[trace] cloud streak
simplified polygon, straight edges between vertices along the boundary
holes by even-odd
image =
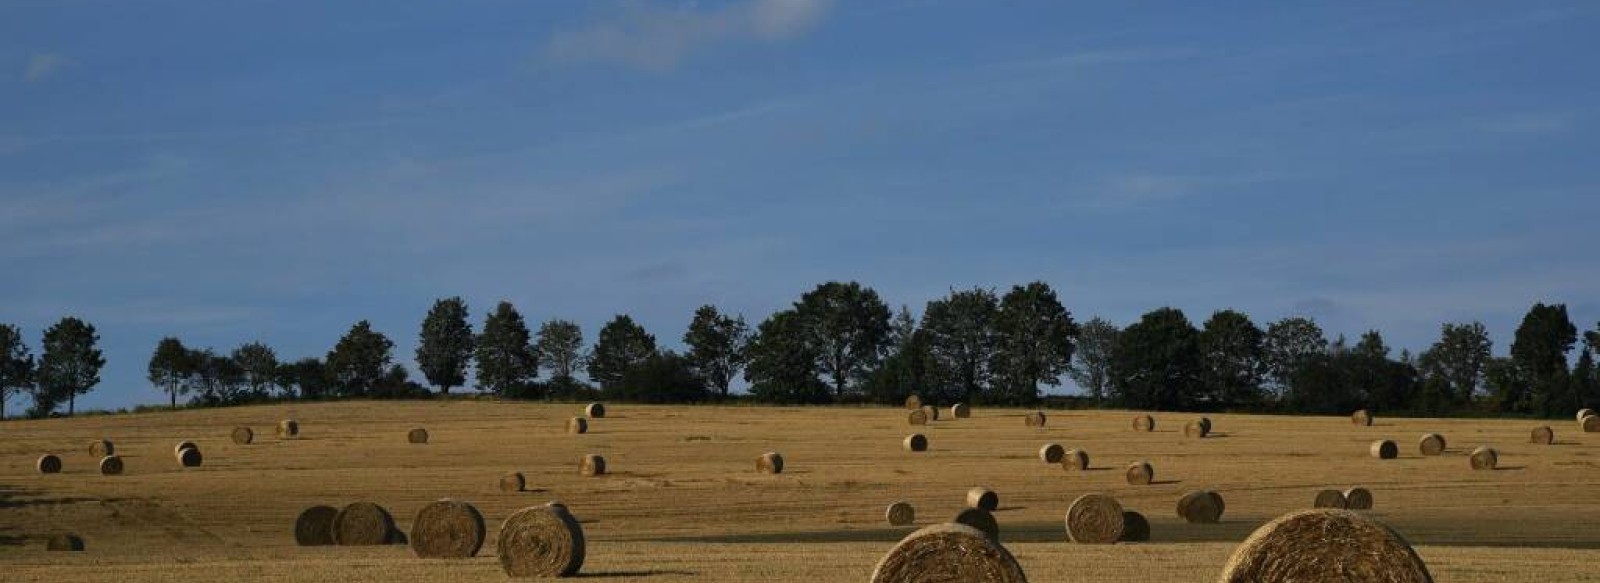
[[[803,36],[816,28],[831,8],[832,0],[751,0],[702,12],[691,7],[671,9],[640,2],[627,2],[618,17],[578,30],[557,32],[545,46],[546,56],[555,61],[569,63],[598,62],[619,64],[647,71],[662,73],[671,71],[692,54],[720,44],[743,42],[774,44]]]
[[[24,67],[22,78],[25,82],[31,83],[40,81],[56,73],[73,62],[63,55],[49,53],[32,55]]]

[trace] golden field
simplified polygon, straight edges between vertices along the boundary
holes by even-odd
[[[1374,492],[1375,515],[1411,540],[1438,582],[1600,582],[1600,434],[1579,434],[1573,421],[1553,421],[1557,445],[1531,445],[1528,432],[1544,422],[1379,418],[1372,427],[1353,426],[1347,418],[1215,415],[1212,438],[1186,438],[1180,429],[1194,414],[1158,414],[1155,433],[1135,433],[1127,411],[1052,411],[1044,428],[1025,427],[1022,410],[974,408],[972,417],[910,427],[900,408],[800,408],[615,405],[583,435],[565,434],[565,423],[582,405],[449,401],[298,404],[0,423],[0,581],[316,581],[339,582],[504,581],[492,545],[500,521],[519,508],[559,498],[582,521],[589,544],[583,577],[652,582],[866,581],[876,560],[913,527],[890,527],[882,516],[887,503],[903,499],[916,506],[918,526],[944,521],[961,508],[967,488],[983,484],[999,491],[1001,537],[1034,582],[1211,582],[1236,544],[1273,516],[1309,506],[1318,489],[1365,486]],[[485,514],[490,538],[477,558],[463,561],[416,560],[407,547],[296,547],[292,535],[295,517],[306,506],[369,500],[389,508],[403,530],[425,502],[445,497],[471,501]],[[1152,541],[1096,547],[1066,543],[1062,517],[1076,495],[1107,492],[1152,521]],[[1184,524],[1173,511],[1179,495],[1199,487],[1218,490],[1228,503],[1221,525]],[[1074,473],[1038,460],[1037,450],[1048,441],[1089,451],[1092,470]],[[110,438],[128,466],[125,476],[99,476],[88,442]],[[87,553],[46,553],[43,536],[74,531],[86,539]],[[1501,470],[1472,471],[1465,454],[1479,444],[1499,449]],[[198,442],[206,460],[200,468],[180,468],[171,451],[180,439]],[[1155,465],[1154,485],[1127,486],[1121,468],[1140,459]],[[1421,457],[1416,441],[1425,432],[1441,432],[1449,442],[1444,456]],[[609,476],[581,478],[577,466],[587,452],[606,457]],[[787,462],[781,475],[758,474],[755,459],[765,451],[780,451]],[[531,492],[503,493],[495,483],[505,471],[525,472]],[[1370,458],[1368,444],[1382,437],[1400,442],[1399,460]],[[39,475],[33,463],[44,452],[63,457],[63,474]],[[272,426],[285,417],[301,422],[300,439],[278,440]],[[929,436],[929,452],[905,452],[900,441],[913,430]],[[234,445],[228,435],[239,424],[256,430],[254,445]],[[408,444],[405,433],[416,426],[429,429],[429,444]]]

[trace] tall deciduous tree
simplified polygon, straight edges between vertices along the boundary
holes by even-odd
[[[1486,327],[1480,321],[1462,324],[1446,323],[1442,325],[1440,339],[1418,357],[1418,366],[1425,379],[1438,379],[1448,398],[1448,404],[1471,404],[1482,383],[1484,369],[1491,356],[1492,344]]]
[[[947,297],[930,301],[924,310],[921,328],[927,334],[934,386],[923,392],[922,396],[937,401],[956,401],[970,403],[989,398],[987,394],[992,384],[995,363],[999,349],[1000,335],[998,330],[999,310],[998,300],[992,290],[975,288],[967,291],[952,290]]]
[[[234,404],[242,400],[246,385],[244,369],[229,356],[218,354],[210,348],[200,350],[191,350],[189,357],[195,365],[190,380],[190,392],[195,395],[190,401],[207,406],[216,406]]]
[[[1218,310],[1206,321],[1199,336],[1199,344],[1204,371],[1203,375],[1204,395],[1215,407],[1224,409],[1258,404],[1260,397],[1263,362],[1263,348],[1265,333],[1253,323],[1247,315],[1233,310]]]
[[[487,317],[476,343],[477,383],[480,388],[500,395],[517,394],[528,388],[537,376],[538,368],[538,356],[531,343],[531,334],[522,316],[510,302],[501,301]]]
[[[18,327],[7,324],[0,324],[0,420],[4,420],[6,403],[15,395],[29,390],[34,386],[35,368],[34,360],[25,343],[21,331]]]
[[[1147,313],[1120,334],[1111,359],[1112,387],[1126,406],[1139,409],[1178,410],[1188,406],[1199,390],[1201,370],[1198,332],[1180,309],[1166,307]]]
[[[1565,304],[1546,305],[1537,302],[1525,316],[1515,335],[1510,351],[1513,360],[1530,386],[1531,392],[1526,408],[1549,415],[1576,408],[1580,404],[1570,390],[1566,354],[1572,349],[1577,337],[1577,329],[1569,318]]]
[[[1037,281],[1024,285],[1013,286],[1000,300],[996,320],[998,339],[995,370],[997,395],[999,401],[1021,404],[1033,403],[1039,399],[1039,384],[1060,385],[1060,376],[1070,368],[1078,327],[1051,287],[1044,282]]]
[[[588,376],[604,389],[612,389],[619,384],[630,367],[634,366],[657,354],[656,339],[626,314],[620,314],[603,327],[588,359]]]
[[[325,361],[326,370],[334,390],[344,396],[368,396],[382,382],[392,363],[393,342],[384,335],[373,330],[368,320],[361,320],[355,324],[327,355]]]
[[[575,322],[557,319],[548,321],[541,325],[535,348],[542,366],[551,372],[553,382],[570,384],[574,382],[574,372],[583,364],[582,347],[584,342],[581,327]]]
[[[299,397],[305,399],[318,399],[328,395],[330,387],[327,370],[322,360],[315,357],[308,357],[281,366],[279,372],[279,384],[283,387],[293,386],[297,388]]]
[[[810,342],[819,356],[818,369],[833,388],[836,397],[843,397],[857,387],[879,363],[889,340],[889,309],[873,289],[853,282],[827,282],[804,294],[795,305],[795,310],[803,322]]]
[[[170,406],[175,409],[178,395],[188,392],[190,385],[189,380],[195,373],[196,364],[193,360],[191,351],[176,337],[165,337],[159,341],[147,366],[147,380],[169,396]]]
[[[468,322],[469,310],[464,300],[459,297],[437,299],[422,323],[415,357],[420,369],[429,383],[439,388],[442,394],[448,394],[451,388],[464,385],[473,354],[475,339],[474,334]]]
[[[275,352],[272,348],[261,342],[250,342],[237,347],[230,355],[231,360],[239,367],[244,385],[249,389],[250,399],[266,399],[277,384],[277,373],[279,362]]]
[[[728,396],[731,382],[745,366],[748,361],[749,330],[742,315],[730,317],[721,313],[713,305],[702,305],[696,312],[682,340],[690,348],[687,357],[693,368],[706,384],[724,398]]]
[[[38,392],[58,403],[63,397],[67,401],[69,416],[75,413],[75,398],[92,390],[100,381],[99,373],[106,362],[98,345],[99,337],[94,326],[77,318],[66,317],[44,332],[43,351],[38,368]]]
[[[1311,318],[1289,317],[1273,323],[1267,328],[1263,341],[1263,351],[1265,374],[1280,397],[1291,389],[1292,380],[1300,368],[1316,357],[1328,353],[1328,342],[1321,328]]]
[[[1104,318],[1093,317],[1081,327],[1075,352],[1075,361],[1068,373],[1077,385],[1091,395],[1097,404],[1101,404],[1110,387],[1110,361],[1121,329]]]
[[[662,351],[648,356],[643,360],[630,366],[624,371],[621,379],[607,393],[618,399],[648,403],[674,403],[697,402],[706,398],[708,393],[704,380],[695,372],[689,359],[672,351]]]
[[[751,384],[751,393],[759,400],[781,403],[824,403],[831,400],[829,386],[821,380],[818,364],[821,358],[817,347],[809,340],[805,322],[795,310],[785,310],[774,314],[761,323],[749,347],[750,361],[744,375]]]

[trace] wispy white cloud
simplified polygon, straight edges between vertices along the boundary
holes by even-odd
[[[545,48],[548,57],[561,62],[611,62],[656,72],[670,71],[692,53],[719,44],[733,42],[776,43],[804,36],[819,24],[831,8],[832,0],[750,0],[712,10],[697,10],[693,5],[672,9],[637,1],[625,3],[618,17],[578,30],[559,32],[550,39]]]
[[[60,54],[49,53],[33,54],[28,60],[21,75],[23,80],[30,83],[42,80],[56,73],[62,69],[72,64],[72,60]]]

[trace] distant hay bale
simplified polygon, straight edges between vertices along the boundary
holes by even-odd
[[[339,513],[338,509],[328,506],[318,505],[306,509],[299,514],[295,522],[294,537],[298,546],[320,546],[333,545],[333,525],[335,518]]]
[[[1065,453],[1065,448],[1057,443],[1048,443],[1040,447],[1038,454],[1039,459],[1045,463],[1052,464],[1060,463]]]
[[[1394,441],[1388,440],[1379,440],[1373,442],[1368,449],[1371,456],[1381,459],[1395,459],[1398,455],[1398,446]]]
[[[926,425],[928,421],[928,416],[925,410],[917,409],[909,412],[907,416],[908,422],[911,425]]]
[[[910,503],[903,501],[897,501],[890,504],[886,509],[885,517],[888,523],[893,526],[904,526],[912,524],[915,519],[915,512],[914,508]]]
[[[1213,426],[1212,420],[1204,416],[1197,419],[1202,428],[1205,436],[1208,436],[1212,432]]]
[[[766,452],[759,457],[757,461],[757,468],[760,473],[769,474],[781,474],[784,468],[784,460],[781,454],[777,452]]]
[[[577,434],[585,434],[588,430],[588,423],[586,418],[582,417],[571,417],[566,424],[567,433],[576,435]]]
[[[951,414],[952,418],[959,419],[969,418],[971,413],[969,406],[963,403],[957,403],[951,407]]]
[[[914,452],[922,452],[928,450],[928,440],[923,434],[917,433],[913,433],[904,438],[903,442],[903,446],[906,450]]]
[[[604,418],[606,415],[606,409],[604,404],[597,402],[588,404],[585,408],[585,416],[591,418]]]
[[[39,473],[44,474],[50,474],[59,473],[62,469],[62,461],[58,456],[51,454],[46,454],[39,457],[36,463],[36,467]]]
[[[1179,499],[1176,507],[1177,515],[1188,523],[1203,524],[1212,524],[1218,522],[1225,510],[1225,504],[1223,498],[1217,493],[1211,490],[1196,490],[1186,494]]]
[[[1588,415],[1580,420],[1580,427],[1583,432],[1588,433],[1595,433],[1600,432],[1600,415]]]
[[[300,432],[300,427],[297,421],[292,419],[287,419],[279,422],[276,428],[276,433],[279,438],[284,439],[293,439],[298,437]]]
[[[1118,542],[1147,542],[1150,538],[1150,526],[1146,517],[1138,512],[1124,510],[1123,515],[1123,533]]]
[[[99,469],[103,475],[121,475],[125,470],[123,461],[120,457],[113,455],[107,455],[100,460],[99,465]]]
[[[1152,465],[1146,461],[1140,461],[1130,464],[1125,471],[1126,482],[1131,485],[1149,485],[1154,479],[1154,470]]]
[[[1548,426],[1541,426],[1533,429],[1530,436],[1530,443],[1545,445],[1550,445],[1554,443],[1554,434],[1552,429]]]
[[[869,583],[921,583],[938,581],[988,583],[1026,583],[1026,577],[1021,567],[1010,553],[994,539],[978,529],[962,524],[939,524],[926,527],[911,534],[895,545],[875,566]]]
[[[392,539],[392,532],[396,530],[393,518],[387,510],[376,504],[368,502],[355,502],[338,511],[332,522],[332,539],[335,544],[342,546],[368,546],[388,544]]]
[[[1144,432],[1153,432],[1155,428],[1155,420],[1151,415],[1144,414],[1133,417],[1133,427],[1135,431]]]
[[[1470,467],[1475,470],[1495,470],[1498,463],[1498,454],[1496,450],[1490,447],[1485,446],[1481,446],[1473,449],[1469,457],[1470,463]]]
[[[929,421],[935,421],[939,420],[939,409],[931,405],[926,405],[921,408]]]
[[[1402,537],[1378,521],[1346,510],[1314,509],[1287,514],[1259,528],[1237,547],[1224,568],[1218,583],[1282,583],[1316,581],[1367,581],[1389,583],[1433,583],[1425,565]]]
[[[113,443],[109,440],[104,439],[100,439],[91,442],[89,446],[89,452],[92,457],[102,457],[115,455],[115,448]]]
[[[429,440],[429,434],[427,430],[423,428],[412,428],[407,435],[407,442],[413,444],[426,444]]]
[[[1350,510],[1368,510],[1372,508],[1374,502],[1372,493],[1368,489],[1360,487],[1354,487],[1345,491],[1344,494],[1346,501],[1346,508]]]
[[[979,508],[966,508],[957,513],[951,520],[952,524],[964,525],[978,530],[991,540],[998,541],[1000,534],[998,522],[990,511]]]
[[[1345,494],[1338,490],[1330,489],[1319,490],[1314,501],[1314,508],[1329,508],[1344,509],[1348,507],[1348,503]]]
[[[1029,427],[1044,427],[1046,423],[1046,415],[1041,411],[1035,411],[1025,415],[1025,425]]]
[[[906,399],[904,403],[906,409],[911,410],[921,410],[923,403],[919,396],[915,394],[911,394]]]
[[[173,451],[175,457],[178,456],[183,449],[188,448],[198,449],[198,445],[191,441],[180,441],[174,446]]]
[[[588,477],[600,476],[606,474],[606,461],[603,456],[596,454],[586,454],[582,460],[580,471],[580,475]]]
[[[443,499],[425,505],[417,514],[412,524],[409,539],[410,547],[418,558],[464,559],[476,556],[486,537],[486,527],[482,514],[472,504],[450,499]]]
[[[201,452],[196,448],[185,448],[178,453],[177,460],[182,467],[189,468],[202,466],[203,458]]]
[[[1064,454],[1060,462],[1063,469],[1073,471],[1079,471],[1088,469],[1090,461],[1086,451],[1078,449],[1068,449]]]
[[[1423,456],[1435,456],[1440,455],[1446,450],[1446,441],[1443,435],[1436,433],[1428,433],[1421,436],[1419,440],[1419,449]]]
[[[542,577],[568,577],[578,574],[586,555],[585,537],[581,525],[564,506],[539,505],[521,509],[508,517],[501,526],[497,542],[498,560],[505,573],[512,578]]]
[[[997,492],[987,487],[973,487],[967,492],[966,499],[966,505],[971,508],[977,508],[992,512],[998,508],[999,500]]]
[[[1186,423],[1184,427],[1184,433],[1186,437],[1197,438],[1204,438],[1208,436],[1209,432],[1209,425],[1199,420],[1193,420]]]
[[[46,551],[57,552],[81,552],[85,550],[85,543],[81,536],[71,533],[61,533],[50,536],[47,540],[46,545]]]
[[[1360,409],[1351,414],[1351,419],[1353,424],[1359,426],[1371,426],[1373,423],[1373,417],[1369,411],[1365,409]]]
[[[1594,415],[1597,415],[1597,413],[1594,409],[1584,408],[1578,411],[1575,418],[1580,422],[1586,417]]]
[[[1071,541],[1082,544],[1109,544],[1114,543],[1121,538],[1125,527],[1123,509],[1115,499],[1108,495],[1091,493],[1080,496],[1071,503],[1065,517],[1066,534]]]
[[[252,428],[241,426],[233,429],[230,436],[233,443],[240,445],[248,445],[253,442],[254,434]]]
[[[511,472],[501,476],[498,482],[498,487],[500,491],[507,492],[522,492],[526,487],[526,480],[524,475],[520,472]]]

